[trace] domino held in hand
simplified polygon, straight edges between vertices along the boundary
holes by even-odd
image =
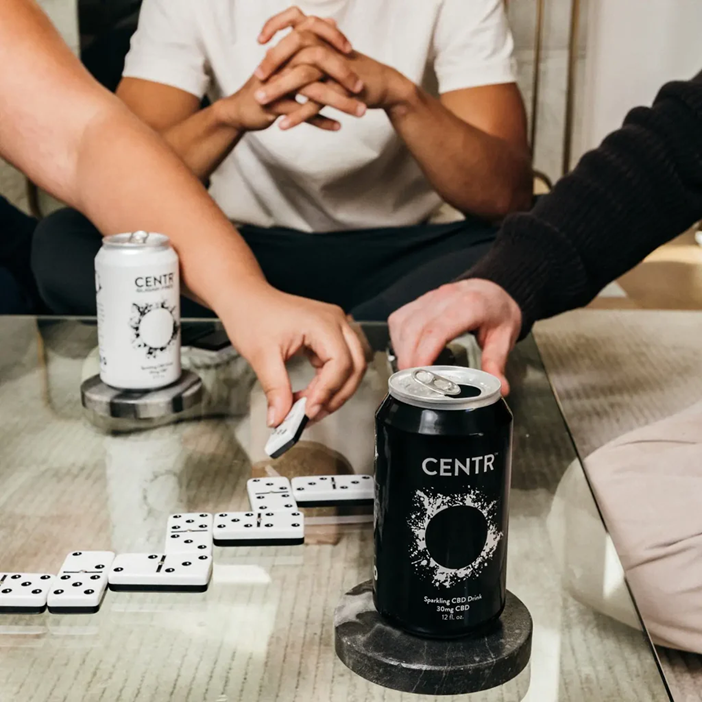
[[[219,546],[249,546],[298,545],[304,543],[304,515],[297,511],[284,511],[280,512],[238,512],[220,513],[216,515],[214,526],[214,543]]]
[[[329,475],[325,476],[295,477],[292,481],[293,496],[299,505],[308,507],[342,505],[357,505],[372,504],[374,500],[374,480],[372,476],[366,475]]]
[[[265,446],[265,453],[272,458],[277,458],[281,456],[294,445],[298,442],[306,425],[309,420],[305,413],[306,410],[307,398],[303,397],[295,403],[286,417],[280,425],[273,430]]]

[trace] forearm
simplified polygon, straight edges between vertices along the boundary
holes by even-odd
[[[409,84],[403,91],[403,98],[386,111],[396,131],[403,140],[435,189],[447,202],[461,211],[493,220],[500,219],[511,212],[528,208],[531,195],[531,170],[528,154],[519,152],[502,139],[492,136],[462,120],[424,90]]]
[[[520,305],[524,318],[523,333],[527,332],[535,320],[586,304],[607,284],[641,261],[651,251],[684,231],[702,217],[702,81],[699,77],[693,81],[672,83],[663,88],[652,108],[637,108],[628,115],[623,128],[610,135],[599,148],[586,155],[571,174],[560,181],[550,195],[544,197],[530,213],[515,215],[507,220],[491,252],[466,277],[489,279],[503,287]]]
[[[194,295],[221,314],[229,305],[240,301],[232,298],[265,282],[255,257],[228,220],[182,163],[159,138],[121,106],[97,113],[85,129],[76,153],[72,204],[82,211],[104,234],[142,229],[162,232],[169,236],[180,257],[183,283]]]
[[[244,130],[236,127],[223,119],[220,114],[220,102],[216,103],[196,113],[182,122],[162,132],[162,136],[196,176],[204,181],[210,176],[234,148],[244,134]]]

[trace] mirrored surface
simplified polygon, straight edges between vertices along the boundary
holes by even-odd
[[[97,372],[96,328],[82,321],[0,318],[0,526],[2,571],[56,572],[69,550],[161,551],[168,514],[180,511],[234,511],[247,509],[246,480],[253,476],[373,472],[373,413],[384,395],[389,374],[386,327],[363,325],[374,354],[362,387],[345,408],[307,431],[298,445],[275,463],[265,458],[265,399],[248,365],[230,350],[183,349],[183,365],[199,373],[205,388],[202,404],[177,421],[143,423],[102,419],[81,407],[80,382]],[[307,509],[306,544],[292,547],[214,548],[214,575],[207,593],[107,593],[98,615],[0,615],[0,700],[187,700],[212,702],[413,700],[434,699],[385,690],[354,675],[335,657],[332,618],[339,596],[370,577],[372,558],[372,515],[364,508]],[[488,692],[454,699],[550,702],[669,700],[657,662],[623,579],[619,560],[607,537],[533,341],[527,339],[514,354],[510,371],[515,432],[508,575],[508,586],[530,609],[535,625],[531,666],[512,683]],[[295,386],[302,387],[311,371],[300,361],[290,368]],[[476,359],[471,345],[465,358]]]

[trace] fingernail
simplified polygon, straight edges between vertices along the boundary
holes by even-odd
[[[353,90],[357,93],[362,91],[364,84],[363,82],[360,78],[356,83]]]
[[[258,67],[257,67],[254,73],[255,76],[261,80],[263,80],[265,75],[263,70],[261,66],[260,66]]]
[[[310,419],[314,419],[320,411],[320,405],[317,404],[313,405],[308,405],[306,409],[306,414]]]
[[[266,36],[262,33],[258,35],[258,40],[261,44],[264,41],[265,37]]]
[[[287,118],[284,118],[280,123],[279,125],[280,129],[284,130],[288,129],[291,125],[291,120]]]
[[[260,102],[264,102],[266,100],[267,96],[266,92],[263,90],[258,90],[254,95],[255,99]]]
[[[268,427],[274,427],[275,425],[275,410],[273,407],[269,407],[267,415],[267,423]]]
[[[341,128],[341,124],[339,123],[335,123],[332,128],[335,131],[339,131]]]
[[[359,104],[356,109],[355,112],[358,117],[361,117],[366,113],[367,107],[365,104]]]

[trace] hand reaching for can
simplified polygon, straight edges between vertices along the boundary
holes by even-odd
[[[294,400],[304,396],[308,398],[306,415],[312,420],[322,412],[331,413],[340,408],[354,393],[362,379],[366,366],[364,351],[357,335],[351,327],[343,310],[336,306],[283,293],[266,285],[256,289],[255,298],[240,299],[229,309],[218,310],[232,343],[253,367],[266,395],[268,404],[268,425],[272,427],[280,424],[291,409]],[[301,353],[306,355],[316,370],[316,375],[307,388],[294,396],[285,365],[287,360]]]

